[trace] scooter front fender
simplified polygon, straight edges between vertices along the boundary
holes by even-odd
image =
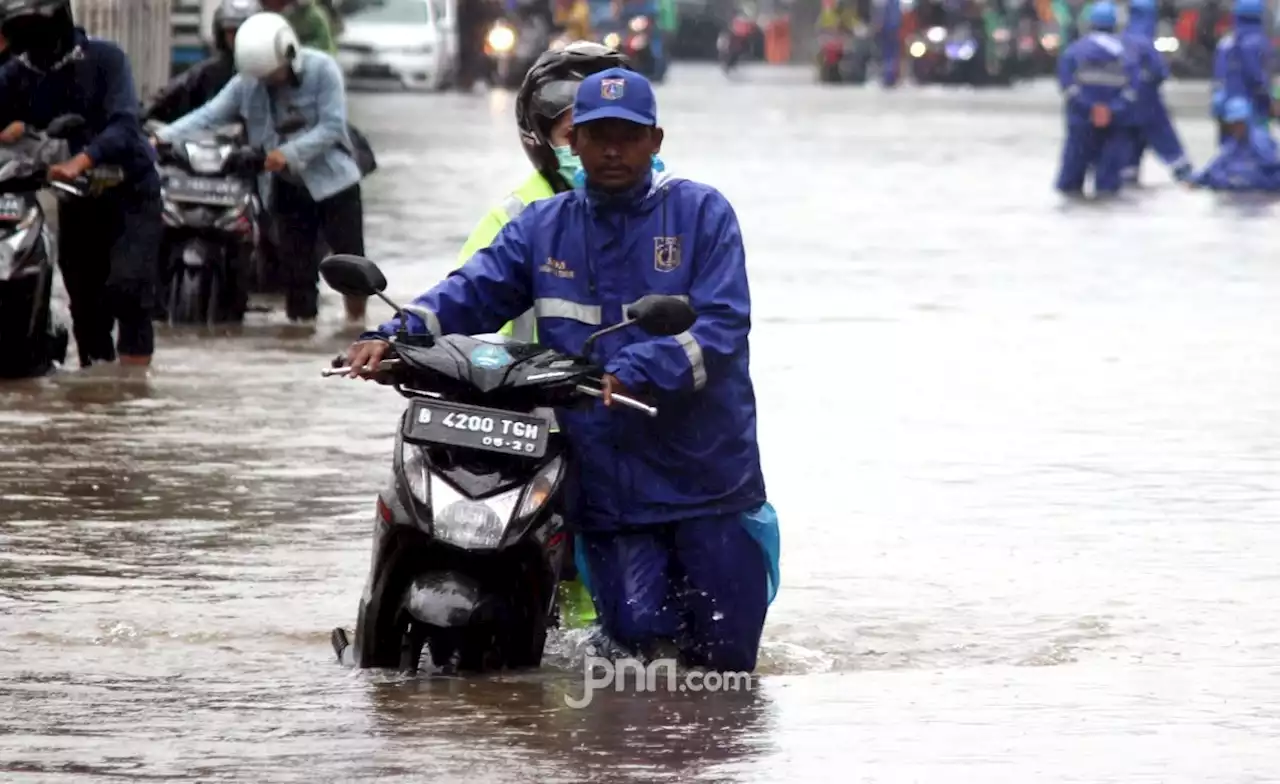
[[[482,589],[477,581],[457,572],[448,571],[428,573],[414,578],[405,593],[403,607],[414,619],[424,624],[441,628],[458,628],[484,623],[491,619],[494,602]]]

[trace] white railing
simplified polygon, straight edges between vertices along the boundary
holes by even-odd
[[[133,67],[133,73],[140,100],[145,101],[168,82],[172,57],[171,0],[73,0],[74,19],[91,35],[115,41],[127,54]]]

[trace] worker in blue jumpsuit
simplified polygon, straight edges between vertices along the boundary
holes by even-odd
[[[1095,195],[1115,194],[1120,190],[1123,170],[1130,160],[1139,75],[1136,63],[1115,31],[1117,10],[1109,0],[1093,3],[1089,13],[1090,33],[1069,46],[1060,57],[1058,67],[1059,82],[1066,99],[1066,138],[1056,188],[1069,196],[1082,195],[1086,175],[1093,170]]]
[[[1264,6],[1262,0],[1236,0],[1234,11],[1235,28],[1219,42],[1215,54],[1213,81],[1213,113],[1222,123],[1224,106],[1231,98],[1239,96],[1246,98],[1251,104],[1250,122],[1264,126],[1268,124],[1271,113],[1271,92],[1270,85],[1272,48],[1269,37],[1263,26]]]
[[[1155,0],[1130,0],[1128,25],[1122,37],[1138,63],[1141,79],[1137,93],[1136,122],[1130,163],[1123,172],[1125,183],[1138,184],[1142,157],[1149,146],[1173,170],[1176,180],[1184,180],[1191,175],[1192,169],[1160,93],[1160,87],[1169,76],[1168,67],[1163,57],[1154,45],[1159,12]]]
[[[875,28],[882,63],[881,74],[882,82],[885,87],[895,87],[899,80],[901,57],[901,43],[900,34],[902,22],[902,15],[900,0],[878,0],[875,10],[878,18]]]
[[[651,293],[685,297],[698,316],[689,330],[669,337],[651,337],[635,326],[602,335],[591,354],[602,367],[603,402],[556,412],[559,424],[575,456],[567,503],[578,534],[580,569],[609,638],[629,652],[648,657],[676,645],[685,663],[720,671],[753,671],[767,610],[777,588],[779,540],[776,515],[767,501],[756,436],[755,396],[749,373],[750,302],[743,237],[733,208],[721,193],[703,184],[652,171],[663,139],[651,83],[634,71],[615,67],[585,77],[576,92],[570,144],[586,175],[583,186],[530,204],[464,265],[404,309],[410,333],[488,334],[533,308],[540,344],[562,352],[580,355],[590,334],[622,322],[628,305]],[[346,357],[355,375],[370,375],[391,349],[399,318],[363,335]],[[659,411],[655,419],[617,405],[614,394],[636,394],[654,400]]]
[[[1242,96],[1235,96],[1226,101],[1221,115],[1226,131],[1226,137],[1218,154],[1203,171],[1191,178],[1191,185],[1214,190],[1280,192],[1280,160],[1277,155],[1277,147],[1266,126],[1252,122],[1253,109],[1250,100]]]

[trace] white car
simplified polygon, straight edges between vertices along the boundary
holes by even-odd
[[[458,53],[457,22],[457,0],[376,0],[343,19],[344,30],[337,43],[338,59],[349,87],[398,85],[406,89],[445,89],[456,74]]]

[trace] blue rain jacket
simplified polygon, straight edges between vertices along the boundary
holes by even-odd
[[[1213,107],[1215,116],[1220,116],[1227,100],[1241,95],[1249,100],[1256,118],[1263,123],[1270,115],[1271,94],[1270,90],[1271,44],[1261,22],[1257,19],[1237,18],[1234,31],[1223,37],[1216,47],[1213,82]]]
[[[86,119],[86,138],[68,138],[72,154],[86,153],[97,167],[120,166],[126,182],[111,191],[118,195],[137,193],[156,195],[160,189],[155,154],[142,128],[139,116],[139,101],[128,59],[116,43],[89,37],[77,27],[77,49],[59,65],[46,74],[35,70],[19,57],[11,57],[0,69],[0,129],[18,120],[35,130],[44,129],[53,120],[62,115],[76,114]]]
[[[1223,144],[1219,153],[1204,170],[1193,178],[1193,184],[1215,190],[1280,192],[1280,158],[1277,154],[1276,144],[1264,127],[1251,125],[1248,136],[1242,140],[1229,137]]]
[[[627,307],[649,294],[686,296],[698,315],[689,331],[673,337],[651,337],[634,326],[603,336],[593,349],[595,358],[628,389],[652,398],[660,412],[656,419],[623,407],[606,408],[601,404],[557,413],[558,422],[578,457],[571,496],[575,518],[584,529],[604,530],[627,524],[661,523],[754,510],[767,501],[756,439],[755,397],[748,370],[749,297],[743,243],[736,215],[723,194],[703,184],[655,173],[631,193],[609,196],[579,189],[533,203],[503,228],[491,245],[407,307],[408,330],[439,335],[492,333],[533,307],[540,343],[567,353],[580,353],[589,334],[622,321]],[[378,329],[391,337],[399,323],[396,318]]]
[[[1136,110],[1136,92],[1140,79],[1138,63],[1121,39],[1112,33],[1093,32],[1068,46],[1059,59],[1058,72],[1060,86],[1065,95],[1068,125],[1091,126],[1091,107],[1097,104],[1105,104],[1111,109],[1113,126],[1135,125],[1140,119]]]
[[[1153,9],[1131,9],[1128,25],[1122,37],[1137,65],[1139,77],[1135,110],[1135,118],[1138,123],[1144,123],[1152,118],[1156,106],[1161,100],[1160,87],[1169,77],[1169,70],[1164,58],[1154,45],[1157,22],[1157,16]]]
[[[873,7],[873,18],[875,22],[875,29],[885,32],[895,32],[901,29],[902,21],[902,14],[900,0],[878,0]]]

